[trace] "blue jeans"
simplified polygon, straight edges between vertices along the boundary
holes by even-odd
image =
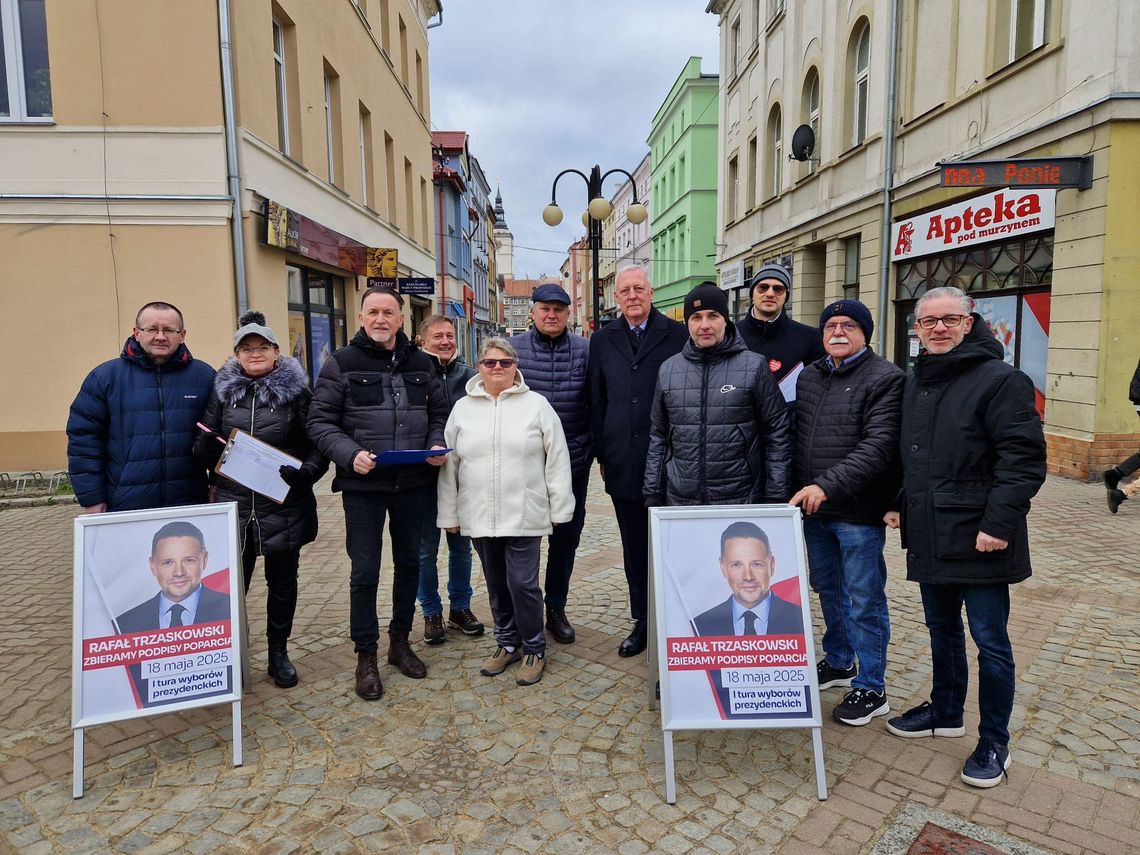
[[[426,515],[420,545],[418,598],[424,617],[442,615],[443,608],[439,592],[438,569],[437,562],[441,531],[436,525],[434,512]],[[470,538],[461,534],[446,533],[449,557],[447,586],[450,609],[455,610],[469,609],[473,592],[471,584],[472,563]]]
[[[961,611],[964,603],[971,635],[978,649],[979,679],[979,737],[1003,746],[1009,743],[1008,726],[1014,700],[1015,666],[1007,630],[1010,606],[1008,584],[944,585],[921,583],[920,587],[926,622],[930,635],[933,667],[932,711],[936,721],[961,721],[967,692],[969,676]]]
[[[858,658],[860,669],[851,686],[881,693],[885,691],[885,663],[890,634],[890,623],[885,591],[886,567],[883,555],[886,529],[882,526],[853,524],[807,517],[803,528],[809,556],[811,587],[819,597],[825,624],[822,645],[827,663],[836,668],[850,669]]]

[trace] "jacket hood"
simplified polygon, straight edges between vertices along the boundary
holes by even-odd
[[[228,406],[236,405],[252,387],[258,403],[265,406],[280,407],[294,400],[309,385],[305,370],[298,360],[289,356],[281,356],[273,370],[265,375],[253,379],[243,372],[236,358],[231,357],[218,371],[214,383],[219,400]]]
[[[487,392],[481,375],[477,374],[469,379],[466,384],[466,392],[467,396],[481,397],[489,399],[492,397]],[[515,372],[515,384],[504,391],[500,395],[511,395],[524,393],[530,390],[523,377],[521,370],[516,367]]]
[[[137,339],[132,334],[125,342],[119,356],[126,361],[148,370],[159,370],[166,371],[179,370],[191,363],[194,359],[184,343],[180,344],[177,350],[172,354],[168,360],[160,365],[154,362],[142,348]]]
[[[396,334],[396,344],[393,351],[388,351],[370,339],[362,326],[350,341],[350,345],[358,347],[375,355],[381,355],[392,352],[393,365],[399,364],[406,360],[412,353],[420,349],[408,337],[401,328]]]
[[[974,312],[970,314],[974,321],[970,331],[959,345],[948,353],[940,354],[923,353],[917,359],[915,365],[915,377],[920,382],[937,382],[958,374],[976,364],[995,359],[1000,361],[1004,359],[1004,349],[988,325],[978,313]]]
[[[732,321],[726,323],[726,336],[721,342],[710,348],[698,348],[691,337],[687,340],[682,350],[683,357],[693,362],[712,361],[720,361],[734,354],[749,350]]]

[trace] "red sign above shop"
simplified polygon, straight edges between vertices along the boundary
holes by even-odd
[[[368,247],[272,200],[267,199],[265,243],[341,269],[366,276],[396,277],[398,258],[396,249]]]
[[[895,222],[892,228],[891,261],[899,261],[946,251],[965,246],[1001,240],[1011,236],[1053,229],[1055,222],[1055,190],[1004,189]]]
[[[1092,181],[1092,156],[1064,156],[1053,158],[1023,158],[1000,160],[946,162],[940,164],[942,187],[993,187],[1062,189],[1067,188],[1089,189]]]

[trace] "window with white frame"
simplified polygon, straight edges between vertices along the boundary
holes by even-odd
[[[45,0],[0,0],[0,121],[14,121],[27,122],[50,121],[52,117],[52,105],[45,7]]]
[[[809,73],[809,78],[807,87],[806,110],[805,123],[811,128],[815,142],[815,148],[807,161],[807,170],[810,175],[817,169],[818,155],[820,144],[819,126],[820,120],[820,89],[819,76],[814,67]]]
[[[780,107],[776,105],[771,112],[768,125],[771,159],[768,165],[768,179],[767,186],[768,196],[773,197],[780,193],[782,184],[782,162],[783,158],[782,145],[782,115]]]
[[[864,21],[855,39],[853,88],[852,97],[853,117],[851,143],[853,147],[859,145],[865,140],[867,133],[867,116],[869,100],[869,27]]]
[[[727,195],[725,216],[726,222],[731,222],[735,221],[737,216],[738,182],[738,158],[735,156],[729,160],[728,165],[726,186],[727,190]]]
[[[359,104],[359,147],[362,203],[367,207],[371,207],[373,199],[371,113],[363,104]]]
[[[739,65],[741,52],[740,31],[740,20],[739,16],[732,24],[730,35],[731,45],[730,55],[731,59],[731,72],[730,77],[734,77]]]
[[[1009,12],[1009,22],[1008,61],[1012,62],[1045,44],[1047,40],[1049,9],[1049,0],[1008,0]]]
[[[273,50],[276,92],[278,135],[278,148],[287,156],[290,152],[286,66],[286,60],[284,26],[275,17],[272,22]]]

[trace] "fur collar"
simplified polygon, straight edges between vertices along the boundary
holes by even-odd
[[[253,391],[259,404],[274,407],[280,407],[294,400],[308,385],[306,373],[299,361],[292,357],[281,355],[273,371],[261,377],[251,378],[244,374],[235,358],[230,357],[217,373],[215,380],[215,389],[220,400],[227,406],[233,406],[244,398],[248,392]]]

